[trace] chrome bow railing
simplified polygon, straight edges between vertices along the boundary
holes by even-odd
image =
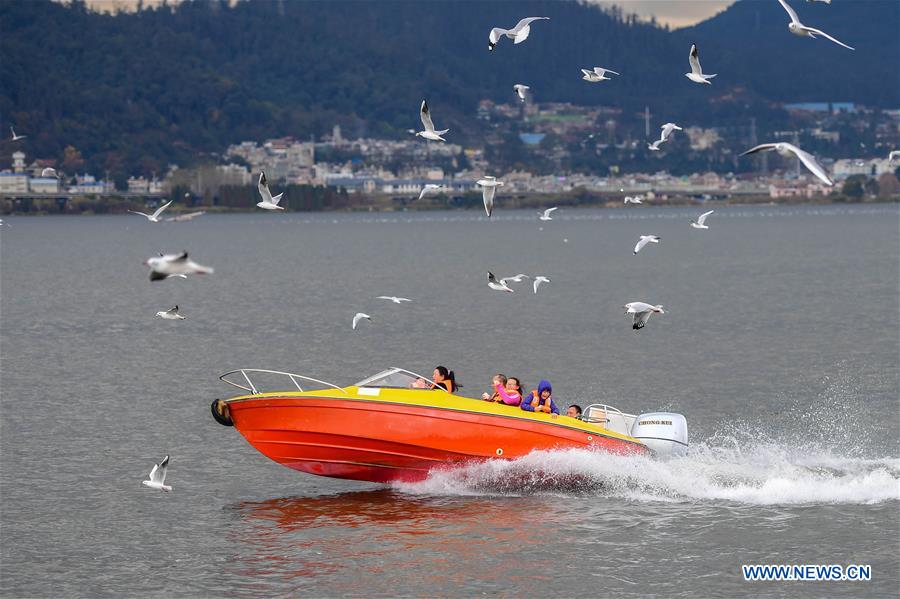
[[[248,374],[249,373],[262,373],[280,375],[288,377],[294,385],[298,391],[305,391],[298,381],[298,379],[326,386],[340,391],[346,395],[347,393],[344,389],[334,384],[328,382],[298,374],[272,370],[249,368],[244,368],[227,372],[221,375],[219,379],[228,384],[251,393],[255,395],[260,393]],[[246,385],[230,380],[227,377],[238,373],[242,375]]]

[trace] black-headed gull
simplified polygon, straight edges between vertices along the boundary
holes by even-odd
[[[142,481],[142,485],[150,488],[168,492],[172,491],[172,487],[164,484],[166,476],[169,460],[168,454],[160,463],[154,465],[149,475],[149,480]]]
[[[146,217],[149,222],[158,223],[159,221],[159,217],[164,210],[174,201],[171,200],[160,207],[152,214],[147,214],[142,212],[129,210],[128,212],[138,214]]]
[[[696,222],[692,220],[690,224],[691,228],[702,229],[708,229],[710,228],[704,224],[708,216],[712,214],[715,210],[711,210],[702,214],[698,217]]]
[[[684,74],[688,79],[696,83],[705,84],[711,84],[709,80],[717,76],[716,74],[703,74],[699,59],[698,49],[696,44],[692,44],[689,56],[689,61],[692,72]]]
[[[591,82],[599,82],[608,80],[612,79],[605,76],[608,72],[615,75],[620,75],[619,73],[602,67],[593,67],[593,70],[581,69],[583,74],[582,79]]]
[[[156,316],[163,319],[174,320],[183,320],[186,318],[179,313],[179,306],[175,304],[175,306],[166,311],[161,311],[156,313]]]
[[[639,240],[635,246],[633,252],[635,255],[645,246],[649,243],[660,243],[660,237],[655,235],[641,235]]]
[[[652,313],[664,314],[663,305],[652,305],[642,302],[630,302],[624,306],[626,310],[625,314],[633,314],[633,329],[638,330],[644,327]]]
[[[420,109],[420,118],[425,130],[415,133],[416,136],[420,136],[426,139],[434,141],[446,141],[442,136],[447,133],[450,129],[440,130],[436,130],[433,123],[427,101],[423,99]]]
[[[14,130],[12,126],[11,125],[10,129],[12,136],[11,141],[16,142],[14,141],[18,141],[27,137],[26,135],[17,135]]]
[[[284,207],[280,206],[279,203],[284,193],[273,196],[272,195],[269,189],[267,179],[263,170],[261,173],[258,182],[258,190],[263,200],[255,205],[258,207],[268,210],[284,210]]]
[[[512,29],[492,28],[489,34],[489,50],[493,51],[495,47],[503,36],[513,40],[514,44],[519,44],[525,41],[528,37],[530,33],[530,24],[537,20],[549,20],[549,17],[528,17],[520,20]]]
[[[358,324],[362,319],[366,319],[371,321],[371,317],[367,314],[359,312],[353,317],[352,324],[352,329],[355,330]]]
[[[635,204],[642,204],[642,200],[641,196],[636,196],[632,197],[630,196],[626,196],[623,201],[624,204],[632,203]]]
[[[377,296],[376,300],[377,299],[381,299],[388,300],[394,303],[399,304],[403,302],[409,302],[413,301],[407,298],[392,296]]]
[[[549,278],[544,276],[539,275],[534,278],[533,284],[533,288],[534,294],[537,294],[539,286],[543,283],[548,283],[552,281]]]
[[[817,163],[813,156],[803,150],[792,144],[783,142],[777,143],[767,143],[756,146],[742,153],[741,156],[766,151],[775,151],[784,156],[794,156],[800,160],[807,169],[824,183],[829,186],[833,186],[834,184],[827,174],[823,167]]]
[[[513,87],[514,92],[515,92],[523,103],[526,99],[526,92],[531,89],[529,86],[522,84],[515,84]]]
[[[505,184],[501,181],[497,181],[495,176],[484,176],[483,178],[477,181],[477,184],[482,187],[483,199],[485,211],[488,217],[491,217],[497,187]]]
[[[790,17],[791,21],[788,25],[789,31],[793,34],[802,37],[806,37],[815,38],[818,34],[837,44],[847,49],[854,50],[854,48],[839,41],[821,30],[806,26],[800,22],[797,14],[785,0],[778,0]]]
[[[544,221],[550,221],[553,219],[550,215],[552,212],[558,209],[558,207],[553,207],[545,210],[543,212],[539,217],[539,220]]]
[[[417,199],[420,200],[426,195],[435,194],[439,193],[443,191],[443,186],[438,184],[425,184],[422,189]]]
[[[150,281],[157,281],[173,277],[185,276],[192,274],[211,274],[215,271],[211,268],[200,265],[194,262],[188,258],[188,253],[185,251],[179,254],[160,254],[145,261],[144,264],[150,267]]]
[[[497,291],[503,291],[513,293],[514,291],[513,289],[509,288],[507,284],[503,281],[498,280],[494,274],[489,271],[488,274],[488,285],[490,289]]]

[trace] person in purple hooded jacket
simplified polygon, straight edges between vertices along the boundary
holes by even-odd
[[[553,401],[552,396],[552,388],[550,382],[546,380],[541,380],[537,389],[524,396],[520,405],[521,409],[532,412],[542,412],[556,414],[560,413],[559,409]]]

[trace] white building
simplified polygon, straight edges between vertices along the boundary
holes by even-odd
[[[59,181],[56,177],[29,178],[29,187],[31,192],[35,193],[54,194],[59,193],[60,189]]]
[[[19,193],[23,194],[28,193],[28,179],[27,175],[20,173],[13,173],[8,171],[0,172],[0,193]]]
[[[885,173],[892,173],[899,164],[891,164],[889,160],[885,158],[877,159],[842,159],[835,161],[833,168],[834,177],[838,179],[844,179],[853,175],[864,175],[868,177],[877,177]]]
[[[129,177],[127,184],[129,193],[149,193],[150,189],[150,182],[143,177]]]

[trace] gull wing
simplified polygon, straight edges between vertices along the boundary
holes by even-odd
[[[820,30],[815,28],[809,27],[804,26],[806,30],[812,33],[820,35],[841,46],[851,50],[855,50],[856,49],[841,42],[835,38]]]
[[[697,224],[700,225],[704,225],[706,218],[714,212],[714,210],[710,210],[710,211],[704,213],[699,216],[697,220]]]
[[[767,143],[758,145],[742,153],[740,156],[743,156],[759,152],[766,151],[770,151],[775,150],[776,144],[772,143]]]
[[[352,323],[352,329],[356,329],[358,323],[362,318],[370,319],[370,316],[366,314],[362,313],[357,313],[354,317]]]
[[[496,186],[483,186],[482,190],[483,192],[483,201],[486,213],[489,218],[492,214],[494,198],[496,193]]]
[[[543,214],[546,218],[547,217],[554,211],[558,209],[558,207],[554,207],[544,210]]]
[[[508,30],[501,28],[492,28],[489,35],[489,40],[492,45],[497,44],[500,38],[508,33]]]
[[[692,73],[692,74],[701,75],[702,73],[702,69],[699,60],[699,56],[698,49],[696,44],[692,44],[691,49],[689,55],[689,61]]]
[[[496,277],[492,272],[488,271],[488,279],[489,283],[494,283],[499,285],[501,284]]]
[[[633,317],[633,329],[637,330],[645,326],[652,312],[648,310],[643,312],[635,313]]]
[[[431,117],[429,108],[427,102],[424,98],[420,108],[420,117],[424,127],[426,131],[434,132],[434,126]]]
[[[149,481],[160,484],[164,484],[169,460],[168,454],[159,464],[155,464],[149,475]]]
[[[602,76],[606,73],[611,73],[616,75],[620,75],[620,74],[612,70],[600,67],[594,67],[594,72],[601,76]]]
[[[800,22],[797,14],[790,6],[785,0],[779,0],[779,2],[782,6],[787,12],[792,22],[803,25]]]
[[[827,185],[832,186],[835,184],[831,181],[823,167],[819,165],[813,156],[799,148],[789,143],[784,143],[784,146],[787,148],[799,158],[806,168]]]
[[[264,172],[261,172],[258,184],[258,190],[264,202],[271,203],[273,199],[270,191],[267,184],[267,179]]]
[[[549,17],[528,17],[521,19],[511,31],[515,35],[519,35],[523,33],[523,30],[529,28],[531,23],[537,20],[549,20]]]
[[[584,75],[589,76],[593,75],[594,73],[593,71],[586,69],[582,68],[581,70]]]
[[[641,236],[641,239],[637,243],[634,249],[634,254],[636,254],[644,247],[649,243],[659,243],[659,237],[651,235],[649,236]]]
[[[171,200],[156,210],[153,214],[153,218],[158,218],[163,211],[174,201]]]

